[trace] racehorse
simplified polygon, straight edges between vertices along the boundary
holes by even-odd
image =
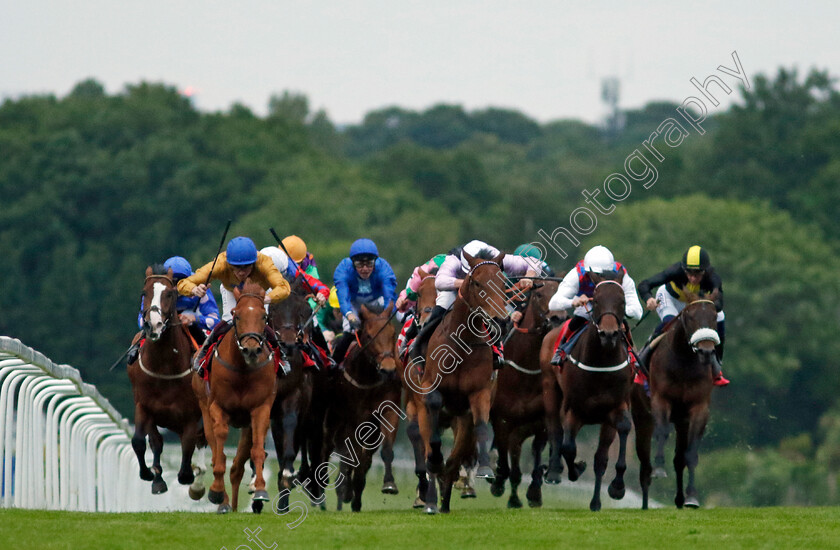
[[[547,399],[545,403],[552,457],[549,467],[549,479],[559,483],[558,452],[562,453],[567,465],[569,481],[576,481],[585,468],[585,462],[575,463],[577,449],[575,439],[581,426],[591,424],[601,424],[600,439],[595,455],[595,487],[589,510],[598,511],[601,507],[600,492],[602,479],[607,467],[609,447],[619,433],[619,455],[616,464],[616,477],[609,486],[608,493],[612,499],[622,499],[626,490],[623,477],[626,470],[626,442],[631,426],[629,403],[633,375],[623,332],[624,326],[625,299],[621,282],[624,273],[613,273],[596,285],[593,297],[590,321],[562,365],[554,374],[563,396],[559,414],[563,430],[557,427],[557,400]],[[546,357],[544,344],[542,358]]]
[[[431,515],[438,512],[437,480],[441,485],[441,513],[450,512],[451,491],[461,466],[477,451],[478,467],[476,477],[491,479],[494,475],[489,463],[489,419],[494,382],[493,359],[490,343],[499,336],[499,329],[494,319],[506,317],[505,280],[502,270],[503,253],[491,258],[491,254],[484,250],[475,257],[465,254],[470,270],[463,280],[449,314],[437,326],[428,343],[424,372],[420,384],[411,390],[421,396],[423,404],[418,410],[419,427],[425,448],[429,481],[425,501],[425,512]],[[454,417],[453,422],[458,424],[452,450],[445,466],[441,446],[441,411],[445,409]]]
[[[302,429],[312,397],[312,373],[306,372],[304,355],[302,351],[309,328],[304,326],[312,315],[302,277],[298,277],[291,284],[291,291],[289,297],[283,301],[269,306],[269,326],[277,335],[280,345],[285,351],[291,370],[277,380],[277,392],[271,411],[271,430],[280,467],[280,474],[278,478],[278,489],[282,495],[279,507],[282,511],[288,506],[286,489],[291,491],[295,475],[294,464],[299,449],[303,449],[301,475],[305,479],[311,478],[306,442],[307,432]],[[312,477],[312,486],[317,485]]]
[[[673,462],[676,473],[677,490],[674,504],[679,508],[685,506],[695,508],[700,506],[695,485],[695,469],[698,463],[699,445],[709,418],[709,406],[713,384],[712,366],[715,356],[715,345],[719,344],[719,337],[715,329],[717,315],[715,306],[716,292],[702,299],[695,295],[689,295],[686,307],[682,310],[651,355],[649,372],[650,398],[641,391],[634,392],[633,417],[637,435],[637,453],[641,463],[640,478],[643,494],[643,510],[648,508],[648,493],[651,477],[665,477],[664,447],[670,431],[669,423],[673,423],[676,431],[676,442]],[[656,468],[652,472],[650,459],[651,437],[652,432],[657,439]],[[683,489],[683,473],[688,466],[688,486]]]
[[[520,322],[514,324],[505,343],[505,367],[499,371],[496,392],[490,416],[493,427],[495,444],[498,451],[498,461],[495,479],[491,487],[491,493],[496,497],[504,495],[506,480],[510,479],[511,491],[507,506],[511,508],[522,508],[522,503],[516,491],[523,475],[519,463],[523,441],[531,436],[535,436],[531,448],[534,461],[531,481],[526,494],[530,507],[542,506],[542,486],[543,469],[541,455],[547,439],[542,391],[542,381],[540,365],[540,349],[543,339],[552,327],[548,317],[548,305],[559,284],[555,281],[535,282],[528,298]]]
[[[193,379],[193,389],[199,399],[208,441],[211,445],[214,480],[208,493],[209,500],[218,506],[219,514],[237,510],[239,488],[244,472],[244,464],[250,456],[254,464],[256,478],[252,509],[256,513],[261,512],[265,501],[269,500],[263,475],[265,457],[264,444],[269,425],[271,408],[275,398],[277,386],[274,355],[266,340],[267,314],[264,307],[265,290],[248,278],[241,289],[234,288],[235,306],[232,310],[232,329],[225,333],[215,346],[209,378],[209,389],[201,378],[196,375]],[[238,449],[230,470],[232,502],[225,489],[224,476],[226,465],[224,447],[231,426],[242,428]]]
[[[135,432],[131,442],[138,459],[141,479],[152,482],[152,494],[167,492],[167,485],[162,477],[161,456],[164,442],[157,426],[171,430],[180,437],[182,456],[178,478],[179,484],[192,484],[195,479],[191,461],[200,430],[201,409],[190,388],[190,359],[192,348],[191,337],[180,321],[176,308],[177,294],[171,269],[165,271],[162,265],[156,264],[146,269],[144,287],[143,334],[146,340],[141,347],[136,361],[128,365],[127,372],[133,388],[135,407]],[[153,463],[151,471],[145,463],[146,435],[153,453]],[[199,491],[203,492],[203,486],[199,483]]]
[[[356,333],[356,339],[345,355],[341,377],[337,378],[333,402],[328,409],[325,424],[325,435],[329,438],[322,454],[324,464],[328,462],[330,454],[336,454],[341,462],[336,483],[339,505],[349,502],[354,513],[360,511],[362,506],[362,494],[366,484],[366,475],[371,466],[373,452],[381,446],[380,455],[386,467],[382,492],[388,494],[398,494],[392,470],[394,455],[393,448],[400,417],[405,415],[399,410],[400,384],[396,377],[398,362],[396,355],[396,331],[391,321],[390,308],[385,309],[361,305],[359,309],[362,326]]]

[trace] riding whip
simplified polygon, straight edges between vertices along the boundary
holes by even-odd
[[[273,227],[269,228],[272,235],[275,239],[278,245],[291,260],[291,256],[279,237]],[[313,295],[317,293],[312,287],[304,275],[303,280],[309,290]],[[295,262],[296,267],[298,267],[299,271],[303,272],[299,265]]]
[[[210,272],[208,275],[207,280],[204,284],[205,286],[209,285],[216,262],[220,254],[226,238],[229,229],[232,222],[233,221],[229,219],[223,234],[217,253],[214,257]]]

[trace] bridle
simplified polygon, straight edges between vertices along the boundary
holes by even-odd
[[[614,317],[618,324],[619,328],[623,331],[623,311],[620,315],[612,311],[607,311],[602,313],[596,317],[594,314],[595,312],[595,307],[590,308],[590,314],[592,317],[592,321],[597,331],[599,336],[604,334],[604,332],[600,326],[601,320],[608,315]],[[604,284],[614,284],[623,289],[622,285],[616,281],[610,280],[605,280],[598,283],[595,287],[596,291],[598,287]],[[597,299],[593,297],[593,301],[597,307],[598,304]]]
[[[501,271],[502,269],[498,262],[488,260],[484,260],[474,265],[464,279],[464,283],[459,287],[457,296],[466,304],[470,313],[471,313],[480,306],[476,307],[472,306],[467,300],[462,290],[469,279],[471,283],[473,274],[481,267],[487,265],[494,266]]]
[[[703,341],[712,341],[716,345],[720,345],[720,338],[716,330],[708,327],[702,327],[690,334],[688,343],[696,354],[700,351],[698,344]],[[684,332],[688,335],[689,333],[686,323],[684,313],[686,313],[690,307],[696,304],[702,304],[706,303],[715,306],[715,304],[712,300],[704,299],[700,299],[692,302],[686,305],[679,315],[681,324]]]
[[[156,312],[163,318],[163,325],[160,332],[161,336],[167,330],[169,326],[176,326],[181,324],[179,320],[174,322],[172,318],[177,318],[176,315],[177,310],[173,307],[172,311],[166,314],[156,305],[150,305],[142,310],[143,320],[143,332],[146,336],[149,332],[150,324],[148,318],[149,313]],[[144,284],[151,279],[162,279],[173,285],[172,288],[167,288],[166,291],[174,290],[174,282],[168,275],[158,274],[146,276]],[[145,301],[146,292],[144,289],[143,296]]]
[[[256,340],[261,350],[265,347],[266,339],[264,332],[253,332],[239,333],[238,324],[239,316],[237,311],[233,316],[232,322],[237,346],[243,355],[246,351],[243,345],[243,341],[250,338]],[[243,297],[252,297],[258,299],[262,305],[263,298],[256,294],[250,293],[241,293],[239,299],[240,302]]]

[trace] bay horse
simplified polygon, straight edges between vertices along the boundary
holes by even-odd
[[[502,271],[503,252],[494,257],[484,249],[474,257],[464,253],[470,269],[463,280],[449,314],[437,326],[428,343],[424,372],[420,384],[411,390],[420,395],[423,405],[418,408],[418,422],[426,456],[426,467],[429,477],[424,510],[428,515],[438,513],[437,481],[441,486],[441,513],[449,513],[452,487],[463,464],[470,463],[471,456],[477,453],[478,467],[476,478],[494,478],[489,459],[489,419],[495,380],[491,342],[500,335],[496,320],[506,317],[505,278]],[[441,413],[445,410],[452,415],[455,440],[449,457],[445,465],[441,447]]]
[[[674,502],[679,509],[685,506],[695,508],[700,505],[695,484],[695,470],[698,463],[699,447],[710,413],[709,407],[713,385],[713,366],[715,347],[720,341],[715,327],[717,314],[715,304],[718,292],[702,298],[688,294],[688,303],[678,316],[650,356],[649,367],[650,398],[638,385],[633,397],[633,417],[637,435],[637,454],[641,463],[640,478],[643,495],[643,510],[648,508],[648,493],[651,477],[666,477],[665,468],[664,449],[672,422],[676,432],[676,442],[673,462],[676,474],[677,491]],[[653,471],[650,462],[651,435],[655,436],[657,442],[656,467]],[[683,475],[688,467],[688,484],[684,492]]]
[[[373,452],[381,446],[380,455],[386,467],[382,492],[388,494],[397,494],[398,490],[393,475],[394,445],[400,417],[406,418],[399,408],[401,387],[396,375],[399,361],[396,355],[396,331],[391,319],[391,303],[388,308],[361,305],[359,309],[362,326],[356,333],[356,341],[347,349],[340,377],[336,378],[334,398],[327,411],[325,434],[328,440],[322,455],[323,463],[327,463],[332,453],[340,458],[339,474],[336,483],[339,511],[344,503],[351,503],[351,510],[358,513],[362,506],[362,494],[366,484],[366,475],[371,466]]]
[[[242,288],[235,288],[233,292],[236,304],[232,311],[232,330],[227,331],[215,346],[209,378],[209,386],[196,374],[193,378],[192,386],[201,407],[207,439],[211,446],[214,479],[207,498],[218,507],[218,514],[237,510],[239,489],[249,455],[254,465],[256,478],[252,509],[256,513],[261,512],[265,502],[269,500],[263,473],[265,458],[264,444],[269,425],[271,408],[275,398],[277,385],[274,356],[266,339],[267,314],[264,306],[265,290],[247,278]],[[227,467],[224,449],[230,426],[242,428],[237,452],[230,469],[232,501],[225,490],[224,475]]]
[[[146,269],[144,287],[143,334],[145,339],[135,362],[128,365],[127,370],[133,389],[135,408],[135,432],[131,442],[140,466],[140,479],[152,482],[152,494],[166,493],[168,487],[162,477],[161,456],[164,442],[157,426],[171,430],[180,437],[182,456],[178,479],[179,484],[192,484],[195,480],[191,460],[199,436],[201,413],[197,399],[190,390],[192,341],[184,325],[180,322],[176,307],[177,293],[171,269],[165,271],[162,265],[156,264]],[[148,468],[145,461],[146,435],[153,453],[152,470]]]
[[[490,415],[498,457],[496,476],[491,486],[491,493],[498,497],[504,494],[506,480],[510,479],[511,493],[507,504],[508,508],[522,508],[522,503],[516,491],[523,477],[519,462],[523,443],[528,437],[534,436],[531,448],[533,459],[532,479],[526,494],[529,506],[538,507],[542,505],[542,489],[543,468],[541,455],[547,441],[540,361],[540,350],[543,339],[552,327],[548,317],[548,303],[558,287],[557,281],[541,281],[534,283],[520,321],[514,324],[504,345],[505,365],[499,372],[496,392]]]
[[[594,460],[595,486],[589,510],[596,511],[601,509],[600,491],[602,478],[607,468],[609,448],[618,433],[619,439],[619,453],[616,465],[616,476],[607,490],[612,499],[622,499],[626,490],[623,477],[626,470],[626,441],[631,428],[629,406],[633,375],[624,336],[625,297],[621,282],[625,274],[612,272],[596,285],[592,301],[591,320],[565,360],[561,369],[556,369],[545,361],[543,369],[551,369],[562,394],[562,400],[559,404],[555,396],[546,395],[545,408],[551,446],[551,456],[548,478],[559,483],[559,469],[560,453],[567,463],[569,481],[576,481],[585,468],[585,462],[575,463],[577,449],[575,439],[582,425],[600,424],[600,437]],[[550,357],[544,341],[542,358]],[[546,340],[554,337],[551,332]],[[558,411],[561,424],[557,423]]]
[[[303,352],[309,329],[305,325],[312,315],[302,277],[298,276],[291,284],[291,292],[287,299],[269,306],[269,326],[275,333],[281,346],[285,351],[291,370],[277,380],[277,392],[271,411],[271,430],[280,467],[278,479],[278,489],[283,496],[278,506],[282,511],[288,507],[288,493],[283,493],[284,488],[291,491],[295,475],[295,461],[298,451],[302,450],[301,478],[308,479],[312,476],[306,438],[309,434],[303,428],[312,398],[312,374],[306,367]],[[319,453],[314,460],[321,458]],[[313,486],[317,485],[312,477]]]

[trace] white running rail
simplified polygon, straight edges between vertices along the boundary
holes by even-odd
[[[131,444],[130,425],[95,387],[82,381],[79,371],[69,365],[57,365],[42,354],[24,345],[18,340],[0,336],[0,501],[4,508],[15,507],[19,508],[117,512],[184,509],[196,509],[187,503],[186,494],[151,495],[149,482],[140,481],[138,464]]]

